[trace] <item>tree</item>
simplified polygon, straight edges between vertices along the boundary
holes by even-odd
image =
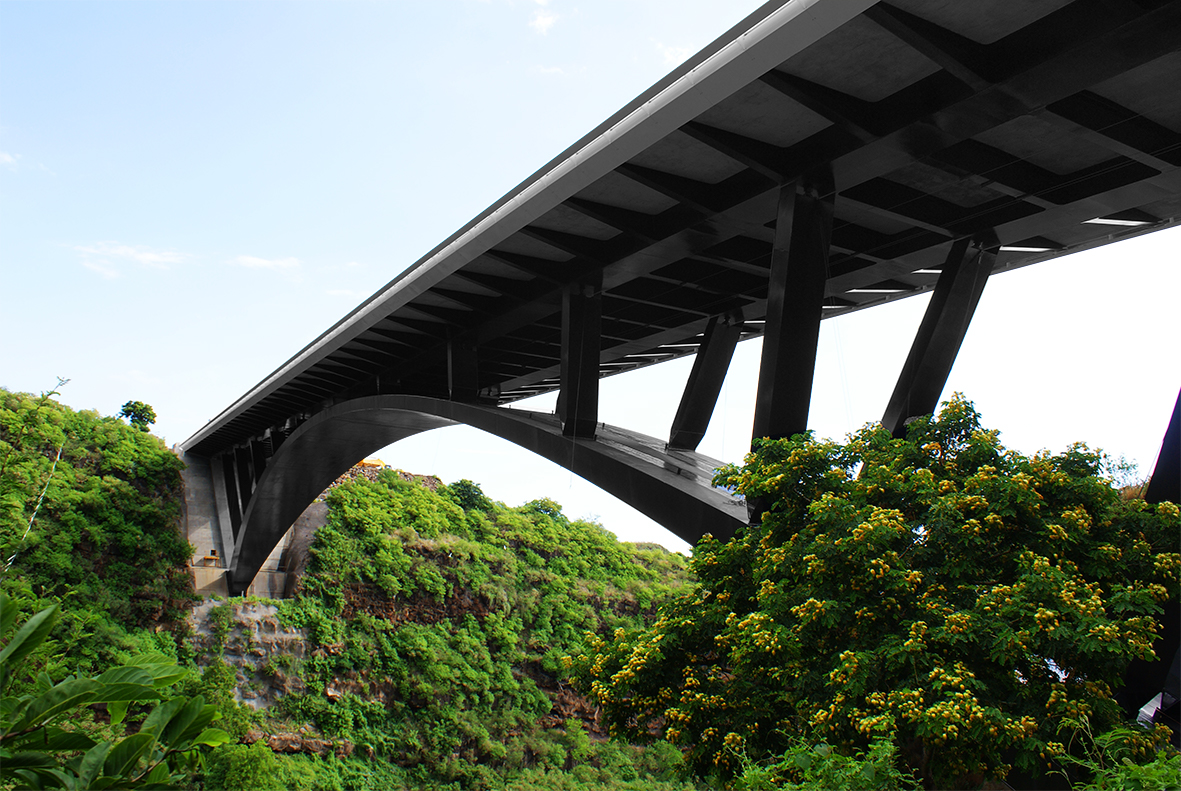
[[[119,417],[128,419],[130,424],[146,432],[150,430],[150,426],[158,419],[151,405],[138,401],[129,401],[122,406]]]
[[[802,734],[850,754],[886,737],[896,744],[901,758],[928,787],[977,787],[984,779],[1005,777],[1011,760],[1025,772],[1040,773],[1063,747],[1059,726],[1086,718],[1097,732],[1110,729],[1124,716],[1113,695],[1133,657],[1150,658],[1161,604],[1179,589],[1181,516],[1175,503],[1125,502],[1103,472],[1103,457],[1078,444],[1059,456],[1025,456],[1002,448],[996,431],[983,431],[972,405],[957,395],[934,417],[915,421],[901,441],[879,427],[866,427],[843,446],[806,435],[758,444],[743,466],[720,470],[715,482],[771,504],[761,521],[725,543],[706,537],[696,548],[692,565],[701,583],[663,610],[653,628],[602,640],[568,662],[580,687],[600,705],[613,733],[637,741],[657,734],[685,750],[697,771],[732,776],[744,759],[781,754]],[[1162,734],[1139,731],[1141,751]]]
[[[83,789],[173,788],[185,781],[200,764],[199,745],[216,746],[231,740],[226,732],[208,726],[218,715],[215,706],[205,704],[203,697],[165,699],[142,720],[133,734],[104,739],[89,707],[95,704],[106,704],[112,729],[121,726],[131,704],[163,700],[162,690],[182,678],[185,672],[173,663],[146,658],[141,662],[113,668],[94,678],[70,676],[56,684],[42,671],[23,694],[11,694],[10,688],[32,653],[47,639],[57,615],[56,605],[36,613],[0,648],[0,781],[5,787]],[[0,593],[0,638],[7,638],[17,618],[16,605],[7,595]]]

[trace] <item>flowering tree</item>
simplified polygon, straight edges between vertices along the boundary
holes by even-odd
[[[972,405],[957,395],[938,416],[913,422],[904,441],[869,426],[842,445],[801,437],[760,443],[742,466],[722,469],[716,481],[770,504],[761,521],[725,544],[707,537],[696,549],[692,565],[701,583],[666,608],[653,628],[598,642],[568,663],[581,688],[598,702],[614,733],[632,740],[658,736],[682,747],[699,772],[731,775],[744,759],[782,753],[792,739],[804,733],[849,752],[886,738],[895,742],[902,760],[930,787],[977,787],[983,779],[1004,777],[1014,763],[1025,772],[1042,773],[1062,746],[1062,723],[1088,721],[1097,732],[1118,723],[1124,715],[1112,696],[1132,658],[1150,656],[1162,602],[1178,592],[1181,524],[1177,505],[1125,501],[1102,473],[1102,457],[1079,444],[1060,455],[1025,456],[1002,448],[996,431],[983,431]],[[1144,732],[1144,747],[1160,735]]]

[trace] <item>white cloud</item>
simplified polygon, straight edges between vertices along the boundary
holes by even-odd
[[[658,41],[653,40],[654,45],[663,58],[665,65],[670,66],[676,66],[683,62],[691,53],[690,48],[668,46]]]
[[[541,35],[547,34],[550,28],[555,24],[559,17],[555,14],[539,8],[535,10],[532,20],[529,22],[529,26]]]
[[[183,262],[189,256],[173,250],[159,250],[140,245],[129,245],[108,241],[104,241],[88,245],[77,245],[72,248],[80,254],[82,265],[108,279],[122,276],[117,264],[128,262],[155,269],[168,269],[170,265]]]
[[[300,261],[292,257],[276,259],[267,259],[253,256],[241,255],[232,259],[232,263],[249,268],[257,268],[279,270],[290,270],[300,267]]]
[[[144,246],[125,245],[114,242],[101,242],[88,246],[76,246],[74,249],[83,254],[84,258],[117,259],[134,262],[154,268],[167,269],[169,264],[180,263],[185,259],[186,255],[170,250],[157,250]]]
[[[113,279],[121,276],[120,272],[93,261],[84,258],[81,262],[84,267],[93,271],[107,279]]]
[[[560,67],[549,67],[537,66],[536,69],[540,74],[555,75],[565,75],[566,71]]]
[[[3,151],[0,151],[0,165],[11,167],[15,167],[18,157]]]

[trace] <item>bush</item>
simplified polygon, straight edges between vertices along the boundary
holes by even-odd
[[[866,427],[843,446],[802,436],[760,443],[742,468],[722,469],[716,480],[768,505],[761,522],[724,543],[705,538],[696,548],[692,565],[702,582],[663,609],[654,627],[603,639],[569,661],[582,688],[598,702],[613,733],[630,740],[650,739],[653,730],[683,749],[696,772],[734,776],[742,753],[756,759],[783,754],[795,737],[812,734],[848,755],[884,738],[893,741],[902,760],[929,786],[970,788],[1007,773],[1011,759],[1026,773],[1044,773],[1058,745],[1059,724],[1086,717],[1102,732],[1122,722],[1123,712],[1112,696],[1132,658],[1150,658],[1162,603],[1179,591],[1178,506],[1125,500],[1103,473],[1102,456],[1078,444],[1059,456],[1025,456],[1000,447],[997,432],[983,430],[973,406],[957,396],[934,418],[915,421],[902,441],[878,427]],[[1159,737],[1141,730],[1137,738],[1144,747]]]
[[[259,741],[249,745],[230,745],[218,750],[209,760],[205,778],[205,787],[211,791],[283,791],[283,774],[279,760],[264,742]]]

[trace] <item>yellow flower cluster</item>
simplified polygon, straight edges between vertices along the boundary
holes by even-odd
[[[1060,625],[1059,614],[1055,611],[1043,607],[1039,607],[1035,615],[1035,619],[1040,629],[1048,633],[1053,633]]]
[[[1090,529],[1092,525],[1092,518],[1087,512],[1084,506],[1078,504],[1075,508],[1064,510],[1061,515],[1061,520],[1068,525],[1073,530],[1082,533],[1087,533]]]
[[[1181,553],[1160,553],[1153,558],[1154,568],[1157,573],[1167,577],[1175,579],[1177,570],[1181,568]]]
[[[958,612],[948,616],[945,622],[945,627],[947,631],[953,634],[960,634],[967,630],[970,620],[970,614],[965,612]]]
[[[814,598],[810,598],[801,604],[791,608],[791,613],[802,622],[807,623],[813,620],[824,612],[827,603]]]
[[[776,583],[768,579],[764,579],[760,584],[760,589],[757,596],[760,601],[768,597],[775,595],[778,591]]]
[[[926,646],[924,638],[928,627],[927,622],[919,620],[911,624],[909,631],[909,638],[904,644],[904,648],[911,650],[920,650]]]

